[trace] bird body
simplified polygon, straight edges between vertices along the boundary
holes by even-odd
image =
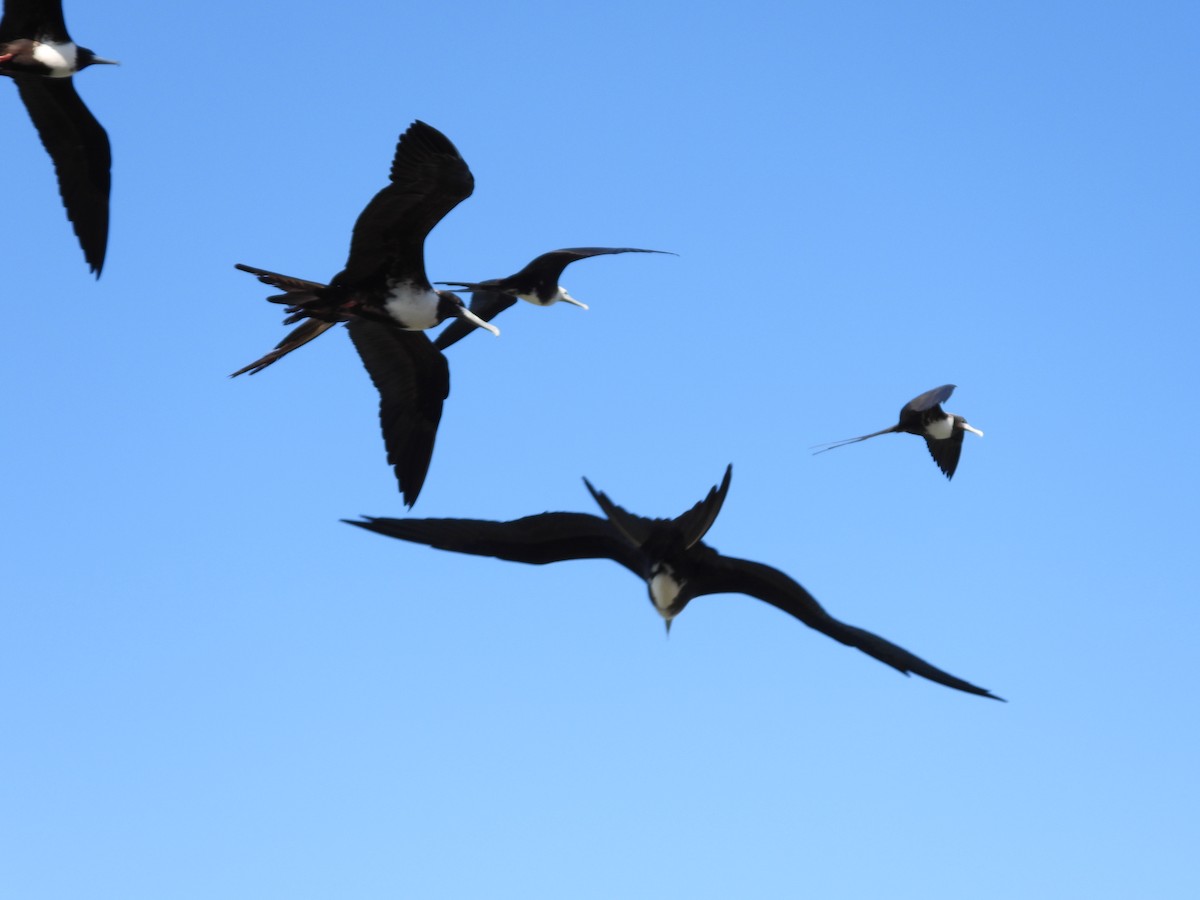
[[[55,167],[61,199],[91,271],[99,278],[106,257],[111,181],[111,150],[107,134],[76,93],[71,76],[94,64],[117,64],[75,44],[67,33],[60,0],[5,0],[3,15],[0,19],[0,74],[12,78],[43,145]]]
[[[648,585],[651,599],[655,607],[668,622],[674,617],[677,601],[684,588],[684,583],[678,579],[672,567],[666,563],[660,563],[652,572]]]
[[[997,699],[991,692],[957,678],[883,638],[833,618],[808,591],[784,573],[764,564],[723,555],[702,540],[716,519],[730,486],[731,465],[719,486],[712,488],[706,497],[682,515],[672,519],[651,519],[626,512],[585,480],[586,486],[605,514],[605,518],[580,513],[548,512],[505,522],[465,519],[415,519],[369,518],[348,523],[384,535],[447,550],[540,565],[574,559],[612,559],[644,580],[651,602],[668,626],[693,599],[704,595],[730,593],[750,595],[788,613],[810,627],[846,645],[854,647],[905,674],[912,673],[960,691]]]
[[[416,121],[398,138],[388,185],[375,195],[356,220],[347,265],[326,285],[240,264],[235,267],[284,292],[267,298],[287,306],[286,324],[299,324],[273,350],[232,374],[257,373],[342,321],[347,324],[354,344],[380,396],[380,418],[387,454],[408,507],[415,503],[428,471],[443,404],[450,390],[447,361],[423,332],[450,317],[463,317],[499,335],[497,328],[475,317],[453,292],[434,290],[425,273],[424,239],[441,218],[472,193],[474,182],[468,166],[449,139],[426,123]]]
[[[948,384],[930,390],[913,399],[901,409],[897,424],[873,433],[833,442],[816,450],[814,455],[849,444],[891,433],[907,433],[922,437],[932,458],[949,481],[956,471],[961,453],[964,432],[968,431],[982,438],[983,432],[969,425],[964,417],[944,412],[941,405],[952,395],[956,385]]]
[[[58,78],[69,77],[79,70],[77,63],[79,56],[75,42],[59,42],[48,40],[25,40],[10,42],[4,46],[4,52],[0,54],[3,59],[0,65],[5,65],[15,72]]]
[[[383,306],[389,316],[401,328],[407,330],[425,330],[435,327],[452,314],[442,309],[443,299],[441,293],[419,284],[407,281],[389,282]]]
[[[473,293],[469,309],[486,322],[515,304],[518,299],[543,307],[563,302],[588,310],[588,305],[575,299],[559,281],[566,266],[576,261],[602,255],[629,253],[670,253],[665,251],[628,248],[585,247],[555,250],[538,256],[517,273],[506,277],[479,282],[438,282],[444,285]],[[435,341],[437,348],[443,349],[458,341],[477,327],[468,321],[453,322]]]
[[[474,177],[455,146],[441,132],[417,120],[399,137],[393,159],[389,184],[378,192],[360,214],[353,229],[349,256],[344,267],[327,285],[296,279],[241,264],[237,268],[257,275],[262,282],[283,288],[286,294],[269,297],[269,301],[288,304],[286,325],[312,319],[335,323],[358,317],[388,323],[407,330],[426,330],[455,315],[474,320],[498,335],[498,330],[473,316],[456,294],[434,289],[425,273],[424,242],[431,229],[451,210],[474,191]]]

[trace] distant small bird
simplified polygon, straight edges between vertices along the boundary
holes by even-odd
[[[475,283],[465,282],[437,282],[443,285],[473,292],[470,309],[482,319],[488,321],[513,305],[519,299],[544,307],[561,301],[587,310],[588,306],[572,297],[558,281],[567,265],[576,261],[597,256],[632,252],[676,255],[667,251],[621,248],[590,247],[561,249],[538,256],[520,271],[507,277]],[[476,326],[466,320],[452,322],[437,338],[434,344],[440,349],[445,349],[472,331]]]
[[[721,510],[732,477],[730,465],[720,486],[712,488],[705,499],[675,519],[648,519],[625,511],[583,479],[607,518],[580,513],[548,512],[507,522],[467,519],[402,519],[365,517],[362,521],[343,520],[376,533],[445,550],[542,565],[572,559],[612,559],[646,581],[652,603],[669,627],[672,621],[692,599],[707,594],[743,593],[769,603],[839,642],[858,649],[905,674],[912,673],[954,689],[999,700],[997,696],[937,668],[887,640],[834,618],[799,584],[780,571],[760,563],[724,556],[701,541]]]
[[[453,292],[434,290],[425,273],[423,243],[435,224],[473,191],[474,179],[457,149],[441,132],[417,120],[399,138],[391,170],[391,183],[376,194],[360,215],[354,228],[349,258],[343,270],[326,285],[243,265],[236,267],[285,292],[267,299],[288,306],[285,324],[301,323],[269,353],[232,374],[257,373],[340,322],[346,322],[352,339],[381,397],[381,423],[388,455],[408,507],[414,505],[426,476],[444,400],[449,393],[449,374],[446,360],[423,332],[450,317],[463,317],[498,335],[499,330],[475,316]]]
[[[970,426],[964,417],[944,412],[941,406],[952,394],[956,386],[949,384],[935,388],[916,397],[902,408],[897,425],[863,436],[832,442],[815,451],[814,455],[839,447],[889,433],[908,433],[923,437],[932,458],[949,480],[954,475],[960,458],[964,432],[968,431],[982,437],[984,432]]]
[[[88,66],[98,64],[118,64],[75,44],[67,33],[60,0],[5,0],[0,26],[0,74],[12,78],[42,142],[55,167],[61,198],[89,267],[98,279],[103,267],[107,246],[111,176],[111,150],[106,132],[76,93],[71,76]]]

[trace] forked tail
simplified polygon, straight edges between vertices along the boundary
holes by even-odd
[[[830,442],[822,444],[812,445],[809,449],[815,450],[813,455],[817,455],[826,451],[857,442],[863,441],[880,435],[897,432],[899,429],[894,426],[872,433],[857,437]]]
[[[246,373],[255,374],[289,353],[319,336],[337,323],[307,317],[303,314],[297,314],[284,321],[286,325],[303,320],[299,326],[292,331],[271,351],[257,360],[232,373],[230,378]],[[236,268],[255,275],[260,282],[281,289],[286,293],[266,298],[271,302],[289,305],[289,313],[304,305],[319,300],[318,292],[324,288],[322,284],[275,273],[242,264],[236,264]]]

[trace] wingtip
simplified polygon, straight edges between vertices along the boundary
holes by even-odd
[[[598,503],[600,493],[591,483],[585,475],[582,479],[587,489],[594,499],[596,499]]]

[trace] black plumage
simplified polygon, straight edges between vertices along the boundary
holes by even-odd
[[[623,248],[588,247],[560,249],[540,255],[515,274],[502,278],[478,282],[438,282],[444,285],[473,292],[469,308],[481,319],[488,322],[521,299],[539,306],[548,306],[561,301],[587,310],[587,305],[575,299],[558,282],[566,266],[576,261],[602,255],[629,253],[670,253],[665,251]],[[465,319],[451,323],[434,341],[438,349],[445,349],[479,327]]]
[[[941,406],[952,394],[956,386],[948,384],[930,390],[913,399],[901,409],[898,424],[879,431],[853,438],[833,442],[816,450],[814,455],[839,447],[889,433],[909,433],[923,438],[933,460],[948,479],[953,478],[961,454],[964,432],[969,431],[981,437],[983,432],[970,426],[963,416],[946,413]]]
[[[257,373],[340,322],[348,323],[352,340],[381,396],[381,422],[388,455],[407,505],[415,503],[427,473],[444,400],[449,392],[449,374],[445,359],[422,332],[451,316],[474,317],[454,293],[433,290],[424,268],[424,240],[433,227],[473,190],[474,178],[454,145],[437,130],[418,120],[399,137],[388,184],[368,204],[355,223],[349,256],[344,268],[327,285],[238,264],[237,268],[284,292],[267,299],[287,306],[286,324],[299,324],[270,352],[232,374]],[[480,320],[479,325],[497,331]]]
[[[576,559],[612,559],[646,581],[652,603],[668,624],[695,598],[708,594],[737,593],[753,596],[789,614],[810,627],[848,646],[854,647],[905,674],[914,674],[954,689],[999,700],[993,693],[947,673],[883,638],[833,618],[805,588],[780,571],[764,564],[722,555],[701,541],[719,514],[730,484],[731,466],[719,487],[714,487],[703,500],[675,519],[651,519],[627,512],[584,481],[607,518],[579,513],[549,512],[504,522],[468,519],[415,519],[369,518],[349,523],[377,533],[446,550],[533,564],[544,564]]]
[[[111,188],[111,151],[108,135],[75,91],[72,75],[90,65],[115,63],[74,44],[67,31],[60,0],[5,0],[3,16],[0,20],[0,74],[12,78],[43,145],[54,165],[61,199],[90,269],[98,278],[105,262],[109,225],[109,200]]]

